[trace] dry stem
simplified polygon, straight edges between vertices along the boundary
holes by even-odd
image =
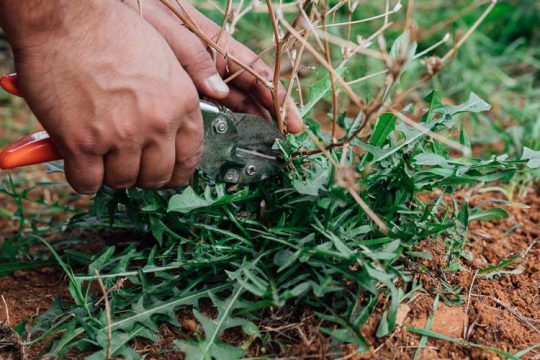
[[[468,39],[483,21],[492,10],[496,4],[498,0],[491,0],[490,4],[483,13],[476,21],[466,33],[455,45],[442,59],[443,64],[454,55],[457,51]]]
[[[249,73],[268,88],[268,89],[273,90],[273,84],[269,82],[263,77],[249,66],[245,64],[235,56],[229,53],[224,49],[213,41],[208,35],[201,31],[188,13],[183,8],[180,12],[169,0],[158,0],[163,4],[176,16],[183,22],[183,25],[195,34],[210,47],[226,58],[232,61]]]
[[[355,189],[355,182],[353,179],[349,179],[348,173],[352,171],[349,167],[343,166],[337,163],[328,152],[328,150],[310,130],[305,130],[319,149],[319,152],[323,153],[329,161],[336,169],[336,176],[341,175],[337,182],[341,186],[346,189],[356,202],[373,221],[378,227],[383,234],[388,234],[389,230],[386,224],[382,220],[369,206],[361,197]]]
[[[266,0],[267,5],[270,18],[274,35],[275,45],[275,63],[273,81],[273,85],[272,93],[274,105],[274,110],[278,126],[278,130],[283,134],[285,130],[284,118],[282,117],[280,100],[279,99],[279,83],[281,64],[282,42],[280,38],[278,24],[273,9],[272,0]]]
[[[99,286],[104,298],[105,306],[105,312],[107,324],[107,341],[106,358],[107,360],[111,358],[111,352],[112,330],[111,312],[110,307],[107,291],[103,282],[101,278],[98,270],[96,268],[95,273]]]
[[[6,316],[6,323],[9,327],[10,325],[10,317],[9,308],[5,299],[3,295],[1,295],[2,300],[4,305]]]
[[[216,39],[216,44],[219,44],[222,36],[225,30],[226,25],[229,18],[230,12],[231,10],[232,0],[227,0],[227,3],[225,11],[223,17],[223,21],[220,30]],[[214,61],[217,61],[217,57],[215,55],[215,50],[212,51],[212,56],[214,57]]]
[[[329,71],[329,76],[331,84],[332,94],[332,121],[331,138],[331,142],[335,142],[335,138],[337,123],[337,90],[334,75],[334,73]],[[332,67],[332,60],[328,38],[328,33],[326,29],[326,12],[327,10],[325,2],[321,2],[323,7],[321,15],[321,20],[324,33],[324,46],[326,61]]]

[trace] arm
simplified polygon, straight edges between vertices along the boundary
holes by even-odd
[[[180,62],[193,80],[199,91],[210,97],[214,97],[205,85],[205,80],[209,75],[218,72],[224,79],[242,68],[235,63],[218,54],[216,64],[211,57],[208,46],[197,36],[184,27],[176,16],[159,0],[146,0],[142,2],[144,18],[149,22],[160,32],[170,45]],[[228,96],[220,98],[222,104],[236,111],[265,115],[269,113],[275,116],[274,112],[272,92],[254,77],[245,71],[229,83],[229,92]],[[233,54],[245,64],[250,66],[270,83],[273,79],[273,70],[251,50],[226,33],[223,33],[220,39],[220,46],[229,54]],[[200,31],[210,38],[216,40],[220,31],[220,27],[197,10],[186,0],[171,1],[177,4],[177,9],[186,11],[188,15],[197,25]],[[284,106],[288,109],[287,120],[288,130],[293,133],[299,133],[303,128],[302,120],[295,103],[291,100]],[[138,12],[137,0],[121,0],[133,9]],[[278,83],[278,92],[281,99],[285,97],[285,90],[282,85]]]
[[[151,26],[122,4],[107,0],[72,1],[68,0],[0,0],[0,22],[14,51],[19,86],[30,107],[49,133],[65,159],[66,176],[71,185],[80,193],[93,193],[103,184],[118,188],[136,185],[149,188],[180,185],[186,183],[201,154],[203,130],[197,91],[193,83],[162,36]],[[229,90],[222,88],[221,96],[226,96]]]

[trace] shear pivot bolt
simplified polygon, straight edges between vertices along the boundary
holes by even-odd
[[[252,176],[256,174],[256,167],[253,165],[249,165],[246,169],[246,174],[250,176]]]
[[[227,132],[228,128],[227,122],[225,120],[221,119],[217,119],[213,124],[214,130],[216,133],[221,134]]]
[[[225,174],[224,179],[229,182],[237,182],[238,178],[239,175],[237,170],[235,169],[229,169]]]

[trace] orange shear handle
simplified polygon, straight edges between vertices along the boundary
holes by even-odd
[[[9,169],[36,164],[48,162],[63,159],[55,145],[51,141],[47,132],[41,132],[26,136],[7,146],[0,152],[0,169]],[[0,85],[3,89],[12,94],[18,96],[22,96],[17,86],[17,74],[11,74],[0,77]]]

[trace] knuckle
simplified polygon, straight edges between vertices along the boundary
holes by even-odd
[[[202,122],[200,119],[200,115],[193,110],[186,118],[182,123],[179,130],[182,136],[186,138],[185,141],[189,141],[194,144],[202,143],[204,135],[204,130]],[[198,109],[195,111],[199,111]]]
[[[194,51],[193,55],[193,59],[195,67],[199,70],[203,70],[209,68],[215,69],[214,63],[209,53],[205,48],[201,48]]]
[[[172,129],[176,118],[172,115],[167,117],[167,112],[165,111],[158,114],[155,113],[147,117],[147,121],[149,126],[151,130],[159,134],[165,134],[169,133]]]
[[[117,136],[116,140],[119,142],[123,143],[128,142],[132,142],[137,138],[140,131],[140,129],[135,126],[131,124],[127,125],[125,125],[118,129],[116,136]]]
[[[85,134],[77,134],[69,137],[65,144],[68,150],[69,151],[75,154],[83,154],[87,155],[98,156],[103,154],[103,142],[96,136],[91,133]]]
[[[199,103],[200,101],[199,96],[197,92],[194,87],[193,87],[192,91],[189,91],[184,98],[184,107],[186,114],[187,115],[191,118],[198,118],[202,120],[202,116]]]
[[[180,166],[185,169],[186,169],[186,173],[190,174],[194,171],[201,159],[203,154],[203,147],[202,145],[198,147],[193,151],[188,153],[184,155],[177,157],[176,162],[176,166]]]

